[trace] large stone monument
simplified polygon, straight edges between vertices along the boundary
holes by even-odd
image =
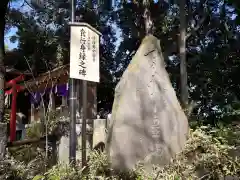
[[[139,48],[122,77],[115,90],[115,97],[112,111],[112,115],[110,125],[108,132],[107,143],[106,149],[113,169],[118,170],[131,170],[138,162],[142,162],[146,169],[149,169],[153,164],[162,166],[168,163],[172,157],[181,151],[184,146],[187,139],[188,131],[188,121],[179,103],[174,90],[171,84],[167,71],[166,71],[159,40],[153,36],[146,36],[143,40]]]

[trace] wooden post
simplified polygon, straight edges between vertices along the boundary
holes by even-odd
[[[62,96],[62,107],[65,108],[68,106],[67,101],[67,97],[66,96]]]
[[[68,116],[69,115],[68,112],[69,114],[68,107],[68,102],[67,104],[68,99],[67,101],[67,96],[62,96],[61,112],[64,116]]]
[[[33,102],[31,102],[31,107],[30,118],[31,116],[30,121],[31,121],[30,124],[34,122],[35,118],[35,107]]]
[[[41,126],[41,132],[44,133],[45,129],[45,120],[46,116],[45,118],[46,111],[44,101],[44,99],[41,99],[39,109],[39,115]]]
[[[10,123],[10,140],[11,142],[15,140],[16,138],[16,104],[17,96],[16,83],[14,83],[12,87],[12,97],[11,108]]]
[[[53,92],[51,91],[49,94],[49,111],[51,112],[56,110],[55,101],[55,96]]]
[[[6,83],[6,87],[10,87],[12,86],[11,90],[10,90],[4,93],[11,94],[12,94],[11,110],[10,123],[10,140],[11,142],[15,140],[16,138],[16,110],[17,92],[18,92],[22,90],[22,87],[17,85],[17,82],[24,80],[24,76],[22,75],[19,76]]]

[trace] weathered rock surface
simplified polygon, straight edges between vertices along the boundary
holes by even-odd
[[[165,68],[164,60],[162,54],[159,40],[153,36],[148,36],[143,39],[142,43],[116,87],[115,92],[115,96],[108,136],[106,149],[113,168],[117,170],[131,170],[141,160],[147,169],[153,165],[151,164],[162,165],[167,164],[173,156],[181,151],[184,146],[187,139],[188,131],[188,121],[179,103],[174,90],[172,86],[167,72]]]

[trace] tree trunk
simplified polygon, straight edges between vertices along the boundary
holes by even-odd
[[[153,22],[151,17],[151,13],[149,9],[150,7],[150,0],[143,0],[144,12],[143,16],[144,20],[145,28],[146,35],[154,34],[153,33],[153,26],[154,28]]]
[[[179,40],[180,64],[180,72],[181,92],[180,96],[182,105],[184,109],[186,109],[188,105],[188,91],[187,76],[187,72],[186,53],[186,27],[185,8],[185,0],[181,0],[180,2],[179,0],[180,14],[180,35]]]
[[[5,73],[4,58],[5,54],[4,39],[5,21],[5,16],[6,16],[8,1],[10,0],[3,0],[2,4],[0,8],[0,39],[1,37],[0,42],[0,122],[3,122],[4,108],[4,96],[5,78]]]
[[[3,124],[4,119],[4,115],[5,95],[4,91],[5,87],[5,73],[4,58],[5,54],[4,39],[5,21],[5,18],[7,10],[7,8],[9,0],[4,0],[1,2],[0,11],[0,159],[3,159],[5,154],[7,139],[7,126],[4,122]]]

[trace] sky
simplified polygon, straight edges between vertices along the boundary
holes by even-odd
[[[17,28],[11,28],[9,32],[6,35],[5,33],[5,38],[4,38],[6,46],[7,46],[9,50],[11,50],[15,48],[17,48],[18,44],[18,42],[13,43],[10,41],[10,37],[16,34],[17,30]],[[18,0],[15,2],[10,2],[10,6],[13,8],[17,9],[21,9],[22,12],[25,12],[29,10],[30,8],[25,2],[24,4],[24,0]]]
[[[18,28],[12,28],[11,27],[10,32],[8,32],[5,36],[4,40],[6,45],[8,49],[9,50],[13,50],[11,49],[17,48],[18,44],[17,40],[15,43],[10,42],[10,37],[14,35],[15,33],[16,35],[17,29]]]

